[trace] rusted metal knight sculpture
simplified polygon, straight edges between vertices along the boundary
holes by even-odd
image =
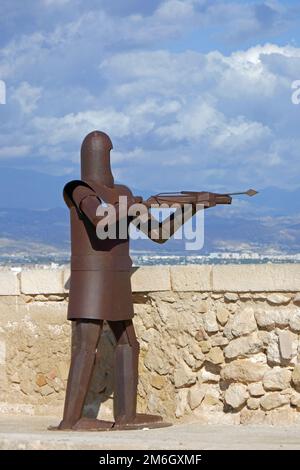
[[[127,209],[136,203],[144,203],[148,209],[153,204],[159,205],[177,203],[180,207],[188,203],[192,206],[189,218],[195,214],[199,203],[207,208],[220,204],[231,204],[231,196],[204,192],[195,193],[187,191],[179,193],[162,193],[151,197],[146,201],[134,196],[128,187],[114,183],[110,162],[111,140],[104,132],[95,131],[86,136],[81,146],[81,180],[71,181],[64,187],[64,199],[70,210],[71,230],[71,273],[68,312],[68,319],[73,322],[73,342],[71,362],[67,385],[63,419],[58,429],[91,430],[131,429],[149,427],[160,427],[166,425],[160,416],[136,413],[137,397],[139,345],[136,337],[132,320],[134,316],[130,278],[132,262],[129,253],[129,235],[124,239],[98,239],[96,227],[101,223],[109,225],[109,218],[97,215],[99,207],[109,204],[114,206],[117,218],[117,224],[125,221],[128,230],[130,222],[136,223],[135,219],[122,211],[119,202],[119,196],[127,196]],[[82,414],[94,366],[96,352],[105,319],[116,339],[114,377],[114,422],[85,418]],[[170,232],[167,238],[163,232],[163,223],[157,223],[156,234],[151,231],[152,216],[149,209],[147,219],[138,227],[157,243],[163,243],[188,219],[175,211],[169,216]]]

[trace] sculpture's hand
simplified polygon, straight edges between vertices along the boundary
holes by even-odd
[[[132,197],[133,201],[132,204],[138,204],[143,203],[143,198],[140,196],[134,196]]]
[[[121,208],[122,210],[127,212],[130,208],[132,206],[136,204],[143,203],[143,198],[139,196],[127,195],[126,199],[120,201],[115,203],[116,210]]]
[[[215,198],[216,205],[221,204],[231,204],[232,202],[232,197],[228,195],[217,194],[216,193]]]

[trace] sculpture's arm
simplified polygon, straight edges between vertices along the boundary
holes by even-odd
[[[147,209],[147,215],[144,214],[140,217],[135,218],[132,222],[135,226],[149,237],[153,241],[157,243],[162,244],[169,240],[179,228],[191,218],[200,208],[197,209],[195,206],[190,206],[184,212],[180,206],[168,217],[164,221],[160,222],[150,213],[150,209]]]
[[[119,202],[113,205],[113,211],[111,206],[107,208],[102,205],[102,201],[97,197],[93,191],[87,188],[82,186],[78,186],[73,193],[73,200],[75,204],[79,211],[85,215],[92,224],[96,227],[100,224],[104,227],[114,225],[119,222],[124,218],[127,218],[127,207],[120,207]]]
[[[133,220],[134,224],[153,241],[160,244],[164,243],[172,237],[176,231],[196,214],[200,210],[215,206],[218,204],[231,204],[231,196],[225,196],[213,193],[201,192],[196,193],[179,194],[164,196],[154,196],[143,202],[148,208],[148,212],[137,219]],[[155,207],[176,207],[176,210],[167,218],[162,222],[157,221],[150,213],[150,206]]]

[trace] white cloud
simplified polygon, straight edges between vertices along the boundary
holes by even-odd
[[[300,69],[300,49],[292,46],[282,47],[269,43],[234,52],[228,55],[217,51],[202,53],[198,51],[171,52],[164,47],[165,42],[201,27],[224,24],[235,35],[247,34],[251,29],[258,33],[263,23],[262,16],[270,17],[270,28],[274,27],[277,14],[285,15],[286,9],[280,10],[274,2],[259,16],[253,6],[235,2],[216,1],[213,9],[211,2],[196,0],[169,0],[161,3],[153,13],[122,16],[109,15],[100,5],[92,10],[82,8],[66,21],[57,21],[55,27],[16,37],[0,50],[0,77],[8,79],[12,99],[6,108],[10,118],[4,124],[0,143],[6,150],[18,143],[20,148],[31,148],[33,158],[38,158],[41,165],[62,160],[63,167],[78,160],[80,142],[86,133],[97,128],[110,133],[115,144],[114,161],[116,171],[131,183],[163,188],[165,184],[174,188],[180,180],[185,186],[196,184],[220,186],[228,185],[233,173],[237,182],[246,183],[250,174],[254,185],[272,184],[272,178],[281,186],[295,185],[295,169],[300,167],[297,157],[299,108],[291,105],[291,78]],[[161,167],[169,169],[164,172],[151,171]],[[14,150],[5,154],[13,158]]]
[[[290,104],[290,83],[289,78],[271,68],[265,58],[277,56],[278,62],[299,60],[300,49],[267,44],[225,56],[218,52],[204,54],[189,52],[173,54],[166,51],[133,52],[116,55],[102,63],[99,71],[112,79],[106,94],[110,95],[115,102],[121,103],[121,109],[127,111],[133,136],[134,108],[143,110],[143,97],[154,95],[162,110],[169,101],[177,104],[166,117],[161,113],[155,116],[150,134],[144,134],[144,146],[152,147],[155,151],[145,151],[153,163],[169,164],[173,167],[183,168],[183,152],[188,153],[190,158],[185,161],[186,172],[191,172],[190,181],[194,181],[195,175],[192,170],[199,166],[201,181],[208,183],[212,180],[217,184],[228,182],[234,170],[235,177],[242,182],[247,181],[251,172],[251,178],[259,185],[272,185],[272,174],[278,186],[288,186],[293,178],[294,170],[288,165],[292,154],[287,141],[284,152],[281,145],[275,150],[274,145],[287,131],[294,119],[294,114]],[[150,123],[150,118],[146,112],[140,112],[138,117]],[[283,129],[278,134],[278,123]],[[178,177],[175,170],[170,174]]]
[[[178,21],[178,18],[181,18],[181,20],[188,19],[192,18],[195,13],[194,6],[195,2],[187,0],[183,1],[184,0],[167,0],[160,5],[155,12],[155,16],[162,20],[173,21]]]
[[[8,146],[0,147],[0,159],[3,158],[7,159],[8,158],[20,158],[28,155],[28,154],[30,150],[30,146],[26,145],[20,145],[18,146]]]
[[[25,89],[29,97],[35,94],[37,111],[27,125],[27,141],[34,146],[36,155],[41,155],[45,159],[56,161],[60,158],[78,162],[79,147],[84,135],[94,129],[100,129],[110,133],[115,144],[114,165],[119,174],[126,175],[131,184],[136,185],[136,178],[145,184],[162,188],[178,178],[191,185],[196,178],[204,185],[227,186],[234,170],[236,180],[246,184],[250,173],[255,185],[272,184],[272,177],[281,186],[288,186],[294,178],[294,173],[287,162],[294,159],[294,149],[289,148],[291,140],[284,138],[291,121],[290,85],[287,78],[270,70],[265,58],[275,56],[282,60],[299,60],[300,50],[292,47],[280,47],[269,44],[225,56],[218,52],[203,54],[195,52],[173,53],[165,51],[140,51],[118,54],[101,62],[99,72],[102,79],[106,80],[106,87],[94,93],[95,109],[84,108],[80,111],[58,115],[39,115],[39,92],[33,93],[29,85],[21,84],[20,90]],[[151,174],[151,167],[167,166],[168,174]],[[184,167],[187,175],[183,178],[182,173]],[[30,106],[30,99],[22,107]],[[283,129],[278,132],[279,121]],[[92,103],[92,97],[85,103]],[[286,101],[282,98],[287,92]],[[62,102],[66,99],[61,95]]]
[[[70,21],[58,22],[52,30],[35,31],[31,34],[16,36],[0,50],[0,73],[2,78],[13,77],[25,70],[32,69],[36,66],[45,66],[57,58],[57,53],[62,54],[67,61],[69,56],[74,54],[78,57],[87,53],[96,52],[98,60],[106,56],[110,48],[124,49],[125,48],[152,44],[154,40],[158,41],[181,36],[191,22],[195,22],[195,13],[191,4],[189,9],[184,3],[177,0],[170,0],[166,6],[170,14],[164,16],[159,9],[150,16],[144,16],[137,14],[124,17],[116,17],[108,15],[99,3],[98,8],[85,11]],[[184,17],[179,14],[178,7],[182,3],[181,10],[187,11]],[[59,0],[48,0],[48,5],[59,4]],[[169,17],[173,10],[175,16]]]
[[[157,129],[158,135],[166,139],[170,142],[185,139],[191,142],[198,142],[205,139],[212,149],[219,150],[228,153],[230,152],[250,148],[252,141],[256,146],[260,140],[271,133],[269,128],[257,122],[247,121],[244,117],[228,118],[209,103],[196,99],[190,106],[186,106],[184,110],[178,113],[176,122],[167,126],[162,126]]]
[[[0,105],[6,104],[6,85],[4,81],[2,80],[0,80]]]
[[[129,134],[129,119],[124,113],[119,113],[112,109],[105,109],[101,111],[87,111],[74,114],[68,114],[62,117],[37,117],[33,119],[32,123],[35,129],[42,134],[47,132],[47,140],[50,145],[55,145],[59,143],[66,143],[74,141],[78,142],[78,139],[83,138],[85,134],[95,129],[102,129],[103,131],[107,131],[113,127],[114,127],[116,133],[121,137],[125,136]]]
[[[44,4],[44,5],[49,6],[63,6],[70,2],[70,0],[42,0]]]
[[[41,87],[35,87],[31,86],[28,82],[22,82],[14,91],[12,94],[12,98],[16,100],[19,104],[22,110],[26,114],[31,113],[37,108],[38,102],[41,97],[42,89]]]

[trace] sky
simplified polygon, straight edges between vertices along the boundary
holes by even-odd
[[[6,85],[6,104],[0,104],[0,168],[30,169],[53,175],[64,175],[71,178],[79,174],[80,144],[86,134],[95,129],[107,132],[113,140],[112,165],[116,180],[132,187],[155,190],[242,190],[251,187],[262,189],[271,186],[291,190],[300,187],[300,106],[292,103],[292,83],[300,78],[300,1],[259,0],[255,1],[219,0],[93,0],[0,0],[0,78]]]

